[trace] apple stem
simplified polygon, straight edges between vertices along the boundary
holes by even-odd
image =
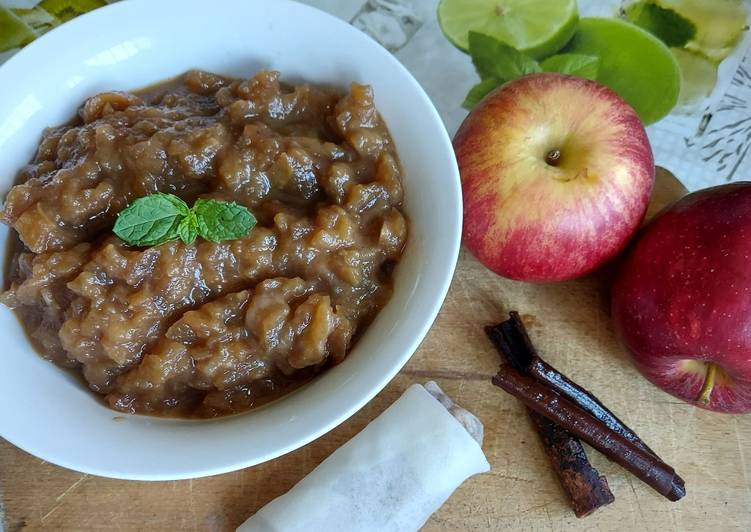
[[[703,404],[708,404],[709,402],[711,393],[715,383],[717,368],[716,364],[709,362],[711,363],[707,363],[707,370],[704,382],[700,391],[697,401]]]
[[[545,161],[548,165],[553,166],[558,166],[561,158],[561,151],[556,148],[551,150],[547,153],[545,157]]]

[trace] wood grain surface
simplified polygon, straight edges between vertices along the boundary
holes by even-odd
[[[478,415],[486,426],[484,449],[492,468],[491,472],[467,480],[426,524],[426,531],[560,530],[564,529],[599,530],[711,531],[751,530],[751,416],[733,416],[706,412],[683,403],[659,390],[639,375],[617,343],[608,317],[606,288],[611,269],[582,280],[551,285],[535,285],[503,280],[485,269],[463,250],[457,272],[443,308],[429,335],[404,369],[374,400],[344,424],[305,447],[266,464],[220,476],[186,481],[148,483],[105,479],[72,472],[44,462],[0,440],[0,510],[7,530],[232,530],[263,505],[282,494],[387,407],[412,383],[435,379],[455,400]],[[588,447],[592,463],[607,476],[616,502],[585,519],[576,520],[553,473],[532,426],[521,404],[489,383],[500,360],[483,333],[482,326],[502,319],[511,308],[521,311],[538,350],[549,362],[592,391],[686,479],[688,495],[679,503],[671,503]],[[663,173],[654,200],[661,204],[682,193],[682,187]]]

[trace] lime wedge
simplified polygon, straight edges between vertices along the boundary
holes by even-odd
[[[36,38],[36,34],[20,19],[10,11],[4,7],[0,6],[0,52],[25,45],[32,41]]]
[[[575,32],[578,18],[576,0],[441,0],[438,9],[438,20],[443,32],[450,41],[461,50],[468,51],[468,32],[474,31],[488,35],[536,58],[541,58],[554,54],[568,42]]]
[[[716,63],[720,62],[731,53],[744,31],[748,30],[748,7],[743,0],[654,0],[657,4],[665,8],[671,9],[694,23],[697,29],[696,36],[685,46],[689,51],[700,53]]]
[[[610,87],[632,106],[645,124],[650,124],[667,115],[677,103],[680,91],[680,71],[676,60],[668,47],[653,35],[631,23],[613,18],[582,18],[579,22],[579,27],[571,41],[565,48],[565,52],[597,56],[601,59],[597,77],[598,81]]]
[[[717,82],[718,70],[715,63],[700,54],[679,48],[670,48],[680,67],[681,75],[681,86],[679,100],[679,107],[683,110],[691,110],[692,106],[699,103],[711,94]]]

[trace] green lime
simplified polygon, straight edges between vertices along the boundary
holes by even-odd
[[[20,19],[10,11],[4,7],[0,6],[0,52],[8,50],[25,45],[32,41],[36,38],[36,34]]]
[[[600,62],[597,80],[611,88],[629,103],[637,112],[644,124],[651,124],[667,115],[677,103],[680,91],[680,71],[677,63],[669,48],[653,35],[631,23],[612,18],[582,18],[579,22],[579,27],[572,39],[566,47],[564,52],[599,56]]]
[[[578,15],[576,0],[441,0],[438,9],[438,18],[442,31],[453,44],[464,51],[468,51],[468,32],[475,31],[496,38],[515,48],[536,58],[541,58],[554,54],[568,42],[576,30]]]

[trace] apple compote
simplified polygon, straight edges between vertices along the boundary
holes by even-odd
[[[390,297],[393,270],[405,244],[408,225],[402,210],[401,172],[394,143],[374,104],[372,88],[354,83],[346,93],[323,87],[281,83],[277,72],[261,71],[249,80],[238,80],[193,70],[175,80],[137,92],[105,92],[85,101],[74,123],[45,130],[35,159],[21,170],[3,205],[2,220],[14,229],[15,246],[9,251],[3,303],[14,309],[43,357],[80,373],[93,391],[102,395],[109,406],[120,411],[186,417],[214,417],[245,410],[280,395],[345,358],[351,346]],[[233,201],[248,208],[259,223],[243,238],[215,242],[199,239],[189,245],[176,240],[146,248],[129,245],[111,233],[117,214],[136,199],[155,192],[171,193],[191,204],[199,198]]]

